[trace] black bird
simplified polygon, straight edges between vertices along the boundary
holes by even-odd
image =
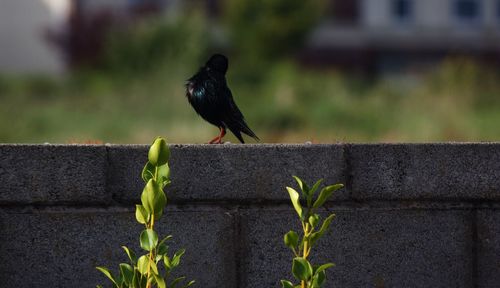
[[[187,80],[186,87],[186,95],[190,103],[195,110],[203,119],[216,126],[220,129],[220,134],[209,142],[209,144],[218,143],[222,143],[222,139],[226,133],[226,127],[238,138],[241,143],[244,143],[241,133],[242,132],[252,137],[256,140],[260,140],[252,130],[247,125],[242,114],[234,102],[231,91],[227,85],[225,75],[228,69],[228,60],[224,55],[218,54],[214,54],[196,74]]]

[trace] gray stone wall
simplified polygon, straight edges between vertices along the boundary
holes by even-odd
[[[344,183],[346,188],[339,191],[324,209],[338,214],[327,236],[320,241],[313,259],[318,262],[333,261],[338,265],[328,271],[328,287],[500,287],[500,144],[450,144],[312,145],[171,145],[172,184],[167,191],[169,202],[166,214],[157,226],[161,235],[174,234],[171,249],[187,247],[180,272],[198,281],[197,287],[280,287],[279,279],[291,278],[291,254],[282,243],[284,232],[300,228],[284,187],[295,184],[290,175],[297,175],[310,182],[323,177],[326,183]],[[127,245],[138,252],[138,236],[143,227],[135,222],[134,209],[143,187],[140,172],[147,158],[147,146],[95,145],[0,145],[0,287],[91,287],[107,281],[94,267],[100,265],[116,268],[119,262],[127,262],[120,245]]]

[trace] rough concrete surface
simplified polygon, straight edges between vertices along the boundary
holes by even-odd
[[[47,204],[52,203],[63,203],[72,202],[105,204],[111,200],[111,195],[106,192],[106,150],[104,146],[88,145],[0,145],[0,202],[14,202]]]
[[[296,175],[313,184],[317,179],[324,178],[326,183],[345,183],[343,154],[342,145],[202,145],[198,146],[182,145],[172,145],[171,150],[171,172],[172,184],[169,188],[169,193],[173,199],[185,201],[194,200],[235,200],[242,201],[255,200],[259,201],[272,200],[287,200],[288,195],[285,190],[285,186],[297,186],[291,175]],[[118,200],[125,201],[135,200],[142,190],[143,184],[139,176],[147,159],[147,146],[135,146],[131,147],[123,146],[110,146],[110,187]],[[344,188],[336,194],[337,199],[347,199],[347,193]]]
[[[320,241],[312,260],[316,263],[332,261],[338,265],[328,271],[327,287],[500,287],[500,154],[500,143],[469,144],[426,144],[242,145],[171,145],[171,168],[172,184],[167,190],[169,201],[167,213],[156,226],[161,235],[173,233],[172,252],[181,247],[187,248],[179,273],[197,280],[197,287],[212,288],[280,287],[279,279],[292,277],[290,273],[292,254],[283,244],[283,235],[291,229],[299,230],[299,224],[284,187],[296,185],[290,175],[300,176],[310,183],[324,177],[326,183],[344,183],[347,187],[337,192],[326,207],[337,214],[330,232]],[[128,260],[120,246],[127,245],[139,252],[138,237],[143,227],[135,221],[133,211],[144,185],[139,175],[147,159],[147,145],[0,145],[0,287],[92,287],[107,280],[94,268],[100,264],[116,271],[119,263]]]
[[[500,287],[500,210],[488,210],[480,210],[477,215],[478,261],[478,287]]]
[[[0,253],[2,260],[0,264],[0,287],[94,287],[98,284],[108,284],[107,278],[95,269],[96,266],[105,266],[117,272],[119,263],[129,261],[126,255],[120,246],[125,245],[134,250],[137,255],[147,254],[139,248],[139,236],[144,227],[136,222],[133,213],[126,212],[94,211],[81,212],[77,211],[40,212],[30,213],[14,213],[5,211],[0,214],[0,227],[2,232],[0,236]],[[186,254],[182,257],[180,270],[177,275],[183,275],[200,283],[200,287],[235,287],[235,271],[233,250],[234,236],[232,232],[232,216],[220,210],[210,211],[180,211],[166,214],[156,225],[159,236],[173,235],[170,246],[171,255],[179,248],[186,247]]]
[[[326,287],[472,287],[471,226],[469,212],[461,211],[423,211],[403,210],[391,211],[376,210],[372,211],[338,211],[329,232],[318,243],[318,247],[314,248],[312,254],[313,264],[322,264],[333,261],[337,266],[329,269],[327,275],[328,279]],[[291,267],[293,253],[283,245],[283,235],[290,230],[300,231],[300,223],[297,216],[288,209],[257,210],[253,209],[244,212],[241,220],[242,246],[246,248],[242,258],[242,278],[239,287],[278,287],[280,279],[292,280]]]
[[[352,196],[356,199],[494,199],[500,199],[500,148],[498,144],[421,144],[417,145],[401,144],[376,144],[374,145],[349,145],[349,163],[352,170]]]

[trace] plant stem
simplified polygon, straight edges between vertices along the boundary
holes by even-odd
[[[146,288],[151,288],[151,283],[149,279],[150,279],[151,271],[151,264],[153,260],[154,262],[153,256],[154,258],[153,251],[152,249],[149,254],[149,258],[147,272],[147,284]],[[149,227],[153,230],[154,226],[154,211],[151,216],[151,219]],[[158,168],[156,165],[155,169],[154,180],[157,181]]]
[[[149,282],[151,269],[151,262],[154,261],[153,256],[153,250],[151,250],[149,254],[149,258],[147,272],[147,284],[146,288],[151,288],[151,282]],[[151,222],[150,226],[152,230],[153,229],[154,223],[154,212],[151,217]]]
[[[309,253],[309,245],[308,240],[304,240],[303,251],[303,255],[301,256],[305,259],[306,259]],[[309,223],[306,222],[305,224],[303,221],[304,234],[304,238],[306,238],[309,234]],[[301,283],[301,288],[306,288],[306,281],[302,280]]]
[[[308,240],[304,240],[303,253],[303,258],[306,259],[308,255],[308,248],[309,250],[308,244]],[[309,224],[306,223],[305,225],[304,234],[304,238],[308,236],[309,229],[308,229]]]

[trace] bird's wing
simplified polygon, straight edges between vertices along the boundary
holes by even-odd
[[[260,140],[252,130],[248,126],[245,121],[244,117],[234,101],[232,94],[229,88],[225,84],[225,89],[224,93],[221,93],[224,99],[224,108],[225,106],[224,115],[224,122],[235,136],[240,140],[240,142],[244,143],[243,139],[240,132],[242,132],[257,140]]]
[[[206,73],[201,72],[188,80],[188,84],[186,86],[189,101],[198,114],[211,123],[218,126],[222,120],[220,116],[222,107],[225,105],[222,99],[218,95],[221,89],[218,81]]]

